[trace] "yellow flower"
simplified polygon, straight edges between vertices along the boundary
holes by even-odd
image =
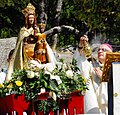
[[[2,84],[0,84],[0,88],[3,88],[5,86]]]
[[[12,88],[12,83],[11,83],[6,87],[8,88]]]
[[[85,77],[83,82],[86,83],[87,81],[87,79]]]
[[[87,80],[82,74],[81,76],[82,78],[84,83],[88,82],[87,81]]]
[[[15,81],[15,82],[17,86],[20,86],[24,83],[20,81],[19,81]]]

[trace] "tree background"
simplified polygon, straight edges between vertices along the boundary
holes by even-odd
[[[24,16],[21,11],[31,2],[36,8],[37,18],[38,22],[39,20],[40,14],[44,12],[45,13],[47,14],[47,22],[46,20],[47,25],[46,28],[47,40],[50,44],[54,42],[54,48],[56,48],[56,46],[61,47],[68,45],[76,45],[78,40],[79,40],[79,37],[85,34],[87,34],[91,42],[94,39],[98,39],[95,41],[101,40],[101,42],[107,42],[113,45],[117,45],[117,47],[120,43],[120,1],[118,0],[0,0],[0,38],[6,38],[13,37],[17,36],[21,27],[24,26]]]

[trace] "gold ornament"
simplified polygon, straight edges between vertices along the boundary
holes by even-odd
[[[33,14],[34,16],[35,12],[35,8],[30,2],[24,10],[22,10],[22,12],[24,15],[26,17],[31,14]]]
[[[87,57],[91,56],[92,52],[92,50],[89,44],[87,43],[83,48],[86,58]]]
[[[114,95],[114,97],[117,97],[118,95],[119,94],[115,92]]]

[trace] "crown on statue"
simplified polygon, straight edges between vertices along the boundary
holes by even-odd
[[[37,25],[41,26],[39,27],[42,28],[43,28],[47,25],[45,23],[41,23]]]
[[[35,8],[30,2],[24,10],[22,10],[22,12],[25,16],[25,17],[29,15],[30,14],[35,14]]]

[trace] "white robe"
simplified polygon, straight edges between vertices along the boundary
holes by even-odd
[[[85,110],[84,108],[85,113],[90,114],[100,114],[101,112],[101,110],[100,110],[96,94],[96,91],[94,90],[98,89],[99,85],[94,81],[93,80],[93,84],[91,79],[90,76],[92,75],[93,71],[93,67],[91,63],[89,62],[88,61],[84,54],[84,52],[81,53],[81,56],[80,54],[78,50],[79,49],[77,49],[73,57],[75,60],[76,58],[77,64],[78,68],[79,66],[80,72],[85,78],[90,79],[89,82],[89,90],[87,90],[85,95],[84,102],[84,106]]]

